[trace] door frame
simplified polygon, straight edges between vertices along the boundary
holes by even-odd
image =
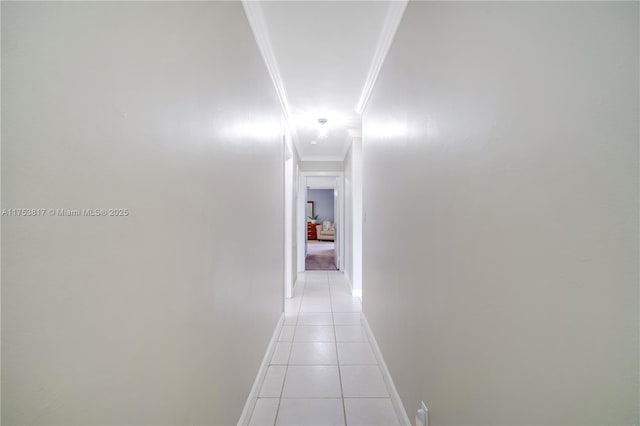
[[[307,237],[306,210],[307,194],[306,177],[336,177],[338,182],[337,187],[337,195],[336,199],[338,215],[335,244],[336,253],[338,257],[338,263],[336,266],[339,271],[344,271],[345,254],[344,213],[344,171],[315,171],[313,172],[301,172],[299,176],[298,187],[298,206],[297,210],[298,236],[297,254],[298,256],[298,272],[306,271],[305,262]]]
[[[296,283],[298,265],[295,264],[294,249],[296,239],[295,234],[297,227],[296,221],[297,209],[296,201],[297,193],[297,181],[298,165],[294,156],[294,148],[292,139],[290,133],[286,132],[283,137],[283,182],[284,186],[283,191],[284,213],[283,217],[284,227],[283,246],[284,256],[284,290],[284,300],[288,299],[292,297],[293,289]]]

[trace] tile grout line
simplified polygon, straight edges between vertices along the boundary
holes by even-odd
[[[328,289],[329,297],[329,311],[330,323],[325,325],[331,325],[333,332],[334,341],[315,340],[311,340],[303,342],[295,342],[295,338],[298,326],[313,326],[311,327],[323,326],[326,320],[319,319],[317,324],[312,323],[310,324],[301,324],[300,315],[326,314],[323,312],[302,312],[302,306],[305,298],[309,301],[313,301],[315,287],[313,289],[307,288],[307,275],[304,276],[302,290],[300,294],[300,302],[296,311],[291,313],[297,314],[293,324],[294,329],[291,340],[289,352],[285,366],[284,376],[274,420],[274,425],[277,423],[282,405],[282,400],[284,396],[284,387],[288,373],[289,366],[336,366],[338,370],[338,374],[340,386],[342,409],[344,425],[347,425],[346,407],[341,370],[341,365],[367,365],[371,366],[376,365],[380,369],[379,363],[371,364],[352,363],[347,364],[343,364],[340,360],[337,347],[337,326],[335,321],[334,302],[334,298],[341,294],[333,294],[337,291],[341,290],[339,283],[335,286],[331,285],[331,273],[324,271],[324,282]],[[318,343],[333,343],[336,357],[336,364],[291,364],[292,358],[294,343],[305,343],[309,344]],[[333,397],[304,397],[292,396],[289,398],[298,400],[313,399],[337,399]],[[357,340],[347,340],[341,343],[366,343],[371,350],[371,342],[368,338],[363,341]],[[354,397],[352,398],[373,400],[382,399],[389,399],[389,397]],[[355,326],[359,324],[342,324],[343,326],[350,325]],[[349,313],[352,311],[348,311],[344,313]]]
[[[336,327],[335,322],[333,316],[333,306],[331,285],[329,285],[329,301],[331,310],[332,321],[335,341],[335,345],[336,357],[338,365],[337,367],[338,371],[340,387],[343,416],[345,426],[347,425],[346,409],[344,395],[343,385],[340,365],[340,361],[337,348],[338,341],[337,340]],[[327,283],[329,284],[329,276],[327,273]]]
[[[326,399],[327,400],[343,399],[338,397],[324,396],[325,397],[319,396],[304,396],[302,397],[287,397],[287,399],[306,400]],[[344,399],[358,399],[358,400],[362,399],[371,400],[389,400],[389,397],[371,396],[354,396],[350,397],[345,397]],[[260,399],[279,399],[276,397],[264,397]]]
[[[294,341],[299,319],[300,311],[304,297],[305,290],[306,284],[306,274],[303,286],[301,298],[296,317],[294,328],[293,337],[292,335],[291,345],[288,356],[282,383],[280,394],[278,401],[278,405],[276,410],[276,414],[274,418],[274,426],[276,425],[281,406],[284,389],[289,365],[293,348],[293,343]]]

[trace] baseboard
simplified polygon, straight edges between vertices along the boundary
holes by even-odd
[[[343,273],[349,287],[350,293],[353,294],[353,285],[346,271],[340,271]]]
[[[350,292],[352,296],[358,298],[361,302],[362,300],[362,290],[354,290],[354,287],[346,271],[340,271],[343,272],[345,278],[349,286]]]
[[[278,341],[278,337],[284,322],[285,315],[283,311],[275,328],[274,332],[266,350],[266,352],[259,369],[257,375],[237,424],[239,426],[244,426],[248,425],[254,407],[268,369],[270,361]]]
[[[292,292],[292,296],[293,294],[293,293],[296,288],[297,287],[300,280],[300,275],[305,271],[298,271],[296,274],[296,278],[294,282],[293,281]]]
[[[399,395],[394,384],[377,342],[363,311],[361,314],[361,321],[366,333],[367,333],[369,340],[382,373],[385,382],[390,393],[390,397],[398,418],[400,422],[407,426],[411,426],[411,422],[405,410]]]

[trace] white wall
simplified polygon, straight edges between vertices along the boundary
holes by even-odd
[[[638,253],[639,56],[638,2],[410,2],[364,116],[365,213],[363,306],[407,410],[412,416],[422,399],[429,407],[430,425],[567,424],[638,424]]]
[[[354,137],[344,161],[345,173],[345,187],[346,185],[345,198],[345,272],[352,287],[354,296],[362,296],[362,240],[363,218],[363,181],[363,168],[362,139],[359,137]]]
[[[334,189],[307,189],[307,202],[313,202],[314,215],[318,215],[317,221],[318,225],[324,221],[334,222],[337,217],[336,211],[337,205],[334,199],[335,196]]]
[[[298,217],[298,207],[299,199],[302,198],[304,204],[304,194],[301,194],[299,188],[300,172],[301,174],[299,156],[294,144],[293,149],[294,158],[293,183],[293,193],[294,195],[292,209],[293,224],[292,222],[293,232],[293,247],[292,251],[293,263],[294,268],[291,275],[294,277],[294,287],[295,285],[299,274],[304,267],[304,265],[299,264],[298,253],[298,246],[300,239],[299,234],[302,234],[302,239],[306,238],[306,229],[302,229],[299,225],[300,220]],[[301,219],[307,221],[304,217]]]
[[[345,221],[344,225],[345,233],[345,244],[344,263],[345,267],[344,272],[350,283],[353,283],[353,154],[352,156],[353,146],[351,146],[348,151],[345,157],[344,163],[345,197]]]
[[[291,280],[285,284],[285,297],[289,299],[292,295],[292,290],[296,283],[298,276],[298,235],[299,231],[297,214],[298,192],[298,184],[300,163],[298,153],[289,134],[287,136],[287,143],[289,160],[285,162],[285,225],[288,229],[285,233],[285,258],[291,259],[285,262],[285,267],[289,267],[289,276],[286,280]]]
[[[341,161],[301,161],[301,171],[306,172],[344,171],[344,163]]]
[[[358,137],[354,137],[351,144],[352,166],[352,191],[353,203],[352,232],[353,254],[353,271],[351,283],[354,296],[362,296],[362,271],[363,239],[363,224],[364,220],[363,199],[363,161],[362,138]]]
[[[283,165],[281,108],[239,2],[132,2],[9,3],[2,3],[2,208],[129,208],[128,217],[3,217],[2,257],[2,424],[167,424],[232,424],[237,421],[283,305]]]

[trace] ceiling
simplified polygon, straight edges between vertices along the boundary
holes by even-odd
[[[321,176],[323,177],[317,176],[319,177],[306,177],[306,185],[308,189],[332,189],[337,188],[338,184],[338,178],[334,176],[335,177],[327,176]]]
[[[247,1],[243,3],[253,30],[288,116],[294,135],[294,142],[302,161],[343,160],[353,136],[361,133],[361,116],[356,110],[373,72],[376,76],[382,61],[377,61],[382,42],[388,38],[388,15],[393,14],[395,1]],[[328,120],[324,126],[317,123],[320,117]]]

